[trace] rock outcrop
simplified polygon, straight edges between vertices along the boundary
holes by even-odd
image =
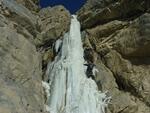
[[[150,5],[149,6],[150,2],[147,0],[99,0],[101,1],[95,0],[88,0],[84,7],[79,10],[77,14],[78,14],[79,17],[78,17],[81,22],[82,26],[82,29],[89,28],[93,27],[99,24],[103,24],[113,20],[120,19],[126,20],[134,18],[149,9]]]
[[[30,10],[34,12],[40,11],[38,10],[40,9],[38,5],[39,5],[39,0],[15,0],[18,4],[22,4],[23,5]]]
[[[150,45],[149,40],[150,34],[149,30],[150,18],[149,10],[150,6],[150,2],[146,0],[136,0],[138,1],[130,0],[99,0],[101,1],[95,0],[87,0],[87,3],[77,12],[79,20],[81,21],[82,30],[83,30],[82,36],[84,40],[85,52],[86,48],[90,48],[96,54],[89,54],[91,59],[87,59],[92,61],[96,64],[99,71],[97,74],[96,81],[98,86],[100,90],[105,91],[109,91],[110,95],[112,96],[112,100],[110,106],[109,104],[108,113],[150,113],[150,101],[149,103],[150,97],[149,98],[150,90],[150,79],[149,81],[150,75],[150,57],[149,52],[150,54],[149,47]],[[95,59],[97,60],[90,60]]]
[[[46,45],[46,43],[52,42],[57,40],[57,39],[61,37],[69,30],[70,24],[71,16],[68,10],[62,6],[57,6],[53,7],[50,7],[41,9],[38,15],[39,15],[40,19],[39,23],[40,27],[41,35],[43,36],[39,36],[38,39],[40,41],[36,41],[39,42],[39,45]]]
[[[40,33],[38,33],[36,39],[34,41],[37,47],[41,48],[43,63],[43,69],[45,72],[47,65],[48,62],[53,60],[55,56],[53,52],[54,44],[55,43],[57,39],[61,38],[69,30],[70,26],[71,19],[71,15],[67,9],[63,6],[59,5],[60,6],[49,7],[41,9],[38,14],[39,18],[38,21],[38,25]]]
[[[146,49],[150,47],[150,30],[149,32],[150,27],[149,22],[150,24],[150,14],[146,13],[142,15],[138,18],[131,22],[130,23],[129,27],[123,29],[119,31],[118,31],[117,35],[112,38],[115,38],[116,40],[116,44],[115,46],[116,50],[120,52],[123,56],[130,57],[149,57],[150,55],[150,50],[148,49]]]
[[[47,58],[45,54],[48,54],[49,57],[51,53],[51,45],[55,42],[51,42],[51,39],[55,40],[60,37],[66,32],[68,31],[70,22],[70,15],[68,11],[62,6],[57,6],[53,8],[47,8],[43,9],[39,12],[37,12],[38,8],[37,4],[39,0],[0,0],[0,68],[0,113],[46,113],[45,106],[45,99],[44,95],[45,95],[42,85],[42,79],[43,72],[42,67],[42,59],[47,61],[45,65],[47,65],[48,61],[50,57]],[[41,39],[39,42],[39,38]],[[47,45],[45,46],[42,45]]]
[[[100,71],[96,74],[98,75],[96,79],[98,85],[100,90],[104,91],[108,91],[110,93],[108,94],[112,96],[111,104],[110,102],[109,106],[109,110],[108,108],[107,111],[109,113],[149,113],[150,111],[149,107],[146,105],[145,104],[142,100],[137,97],[133,96],[130,92],[126,91],[120,89],[121,85],[121,84],[116,83],[116,77],[114,77],[114,74],[112,70],[110,70],[110,67],[105,67],[109,64],[105,65],[102,62],[98,61],[96,65],[97,65],[97,69]],[[115,68],[115,66],[118,70],[119,65],[118,64],[116,65],[116,64],[111,67],[111,68]],[[121,77],[118,79],[120,82],[120,83],[124,81]],[[115,59],[113,63],[117,61]],[[119,67],[123,69],[121,66]],[[110,61],[109,59],[108,63]],[[135,82],[137,80],[136,78]],[[118,68],[117,66],[118,65]]]

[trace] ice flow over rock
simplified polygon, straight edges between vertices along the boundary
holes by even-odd
[[[105,94],[100,91],[99,92],[96,84],[92,79],[88,79],[85,74],[84,67],[83,49],[82,45],[80,29],[80,24],[77,19],[75,15],[73,15],[71,21],[70,31],[64,35],[61,49],[60,51],[53,62],[49,64],[47,70],[47,74],[49,77],[50,94],[48,98],[47,106],[48,106],[47,110],[51,113],[105,113],[105,106],[106,108],[108,101],[109,103],[109,99]]]

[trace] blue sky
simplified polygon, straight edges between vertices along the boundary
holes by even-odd
[[[49,6],[60,5],[60,4],[65,6],[72,14],[76,12],[76,11],[82,7],[86,0],[40,0],[40,4],[42,8],[45,7]]]

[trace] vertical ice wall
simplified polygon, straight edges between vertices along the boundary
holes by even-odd
[[[83,50],[80,31],[80,23],[77,21],[76,16],[73,16],[71,20],[70,32],[66,33],[63,39],[61,50],[56,57],[54,62],[50,63],[48,66],[47,73],[49,77],[50,95],[48,100],[49,112],[52,113],[103,113],[109,99],[107,98],[106,97],[105,93],[101,93],[97,88],[96,84],[92,79],[88,79],[85,74],[84,69],[84,65]]]

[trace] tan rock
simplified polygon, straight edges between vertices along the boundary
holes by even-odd
[[[36,47],[25,37],[21,34],[18,33],[14,26],[14,22],[12,22],[4,17],[0,16],[1,23],[0,32],[0,84],[0,113],[11,113],[9,112],[17,113],[15,112],[22,113],[39,113],[44,112],[44,101],[42,83],[41,85],[42,77],[42,71],[40,54],[36,51]]]
[[[141,64],[139,65],[134,65],[128,60],[123,59],[120,54],[114,51],[111,51],[110,53],[105,56],[105,59],[106,65],[113,73],[116,79],[116,81],[118,85],[120,90],[123,90],[129,92],[136,97],[140,98],[140,100],[144,102],[148,106],[150,106],[150,95],[149,97],[150,89],[150,73],[149,68],[150,70],[150,65]]]
[[[38,5],[39,1],[40,0],[15,0],[16,2],[23,5],[31,11],[38,11],[39,9]]]
[[[114,36],[116,36],[117,32],[121,29],[126,28],[124,27],[128,26],[128,22],[119,21],[115,20],[115,21],[110,22],[106,24],[97,26],[95,28],[89,29],[86,30],[87,35],[87,39],[91,42],[90,43],[94,45],[96,50],[99,54],[103,55],[109,52],[109,49],[113,48],[114,44],[115,46],[116,41],[117,40],[113,37]],[[112,37],[112,33],[113,35]]]
[[[119,31],[118,34],[113,37],[114,38],[116,38],[116,45],[115,49],[120,52],[123,56],[130,57],[146,57],[150,56],[150,49],[148,49],[150,46],[150,38],[149,40],[150,34],[150,30],[149,32],[150,27],[149,22],[150,24],[150,14],[147,13],[143,15],[138,18],[131,23],[129,27],[126,28]]]
[[[0,8],[0,10],[1,14],[2,14],[6,17],[7,17],[8,20],[13,21],[15,22],[13,23],[17,23],[20,27],[21,25],[24,29],[28,30],[28,32],[34,36],[35,38],[38,32],[37,29],[37,23],[38,17],[35,15],[31,13],[31,11],[22,5],[21,4],[17,4],[17,2],[13,0],[1,0],[2,4]]]
[[[79,10],[78,14],[80,22],[81,20],[82,29],[90,28],[96,26],[96,25],[106,23],[110,21],[118,19],[129,18],[133,16],[138,14],[139,13],[143,12],[148,9],[149,5],[146,4],[149,4],[149,1],[145,0],[137,0],[136,2],[133,0],[121,0],[117,1],[113,0],[100,0],[102,1],[94,0],[88,0],[84,7]]]
[[[146,105],[145,104],[145,103],[141,101],[136,97],[135,97],[129,92],[125,92],[124,90],[120,89],[120,84],[117,84],[116,81],[116,77],[114,75],[116,74],[113,74],[114,72],[110,70],[104,64],[98,60],[96,64],[96,68],[100,71],[97,74],[96,81],[99,88],[101,90],[104,92],[104,91],[108,91],[108,93],[111,97],[112,99],[108,107],[108,113],[110,112],[111,113],[149,113],[150,111],[150,107]],[[115,63],[112,67],[112,68],[117,66]],[[123,79],[119,79],[121,83],[121,81]],[[121,66],[123,65],[119,64],[117,65],[121,65]]]
[[[71,18],[69,11],[68,11],[62,6],[57,6],[53,7],[50,7],[42,9],[39,13],[40,19],[41,21],[39,22],[41,31],[42,37],[39,37],[40,43],[39,41],[39,45],[42,44],[43,44],[51,40],[55,40],[59,38],[65,34],[69,29],[70,25],[70,19],[71,21],[70,16]]]

